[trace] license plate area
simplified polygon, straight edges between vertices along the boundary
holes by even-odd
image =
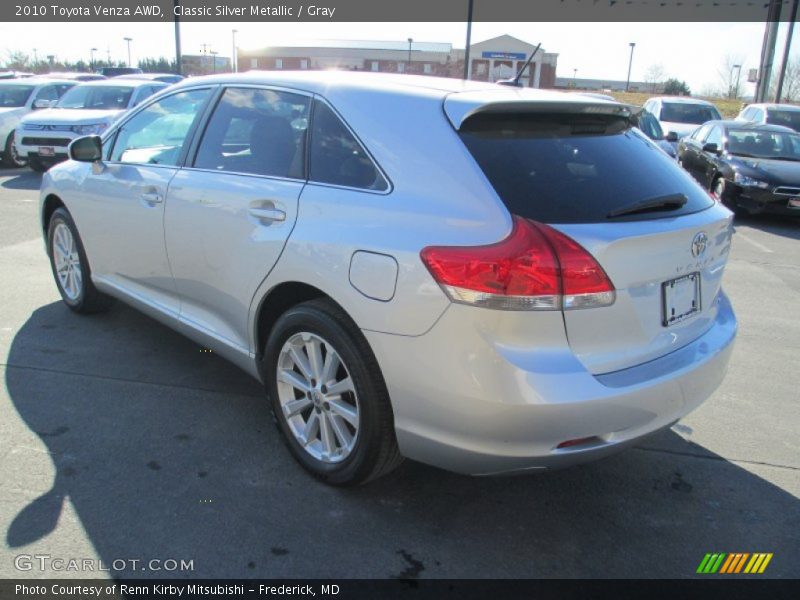
[[[662,300],[663,314],[662,325],[667,327],[687,319],[700,311],[701,307],[701,290],[700,285],[701,277],[699,271],[671,280],[662,283]]]
[[[54,147],[46,146],[40,146],[39,149],[39,155],[42,156],[46,156],[51,157],[55,155],[55,151]]]
[[[793,197],[788,200],[788,205],[787,203],[788,208],[796,209],[800,209],[800,197]]]

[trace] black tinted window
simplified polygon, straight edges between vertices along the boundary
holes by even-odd
[[[316,101],[314,111],[310,155],[310,179],[318,182],[381,191],[388,189],[388,184],[365,151],[334,112],[324,103]]]
[[[721,117],[715,107],[700,104],[684,103],[671,103],[665,102],[661,111],[661,121],[694,124],[701,124],[707,121],[720,119]]]
[[[781,110],[771,109],[767,111],[767,123],[785,126],[795,130],[796,131],[800,131],[800,111],[788,110]]]
[[[230,88],[225,91],[210,120],[200,144],[194,164],[197,168],[280,177],[304,178],[304,166],[305,142],[308,123],[309,98],[301,95],[277,91],[247,88]]]
[[[651,139],[656,140],[660,140],[664,138],[664,134],[657,119],[649,112],[644,111],[639,115],[638,122],[638,127]]]
[[[461,129],[460,136],[511,213],[547,223],[587,223],[604,221],[615,211],[644,201],[676,194],[684,194],[689,200],[682,208],[664,213],[640,213],[633,218],[640,219],[680,215],[704,209],[712,205],[710,198],[675,162],[622,119],[571,115],[529,115],[478,115],[468,120]]]

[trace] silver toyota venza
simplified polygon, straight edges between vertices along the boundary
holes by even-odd
[[[64,302],[75,312],[91,314],[119,298],[222,355],[264,383],[279,428],[295,458],[311,473],[332,484],[358,484],[387,473],[406,457],[457,472],[480,475],[544,470],[604,456],[680,419],[710,395],[723,378],[738,326],[721,282],[731,243],[732,216],[630,122],[632,107],[589,97],[429,77],[333,72],[252,72],[191,79],[163,91],[127,114],[101,135],[73,140],[69,160],[44,175],[41,193],[41,222],[55,280]]]

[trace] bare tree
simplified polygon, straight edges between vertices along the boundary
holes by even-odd
[[[645,74],[645,82],[651,84],[651,90],[654,94],[657,86],[664,78],[666,73],[663,66],[659,63],[655,63],[648,68]]]
[[[727,94],[731,98],[738,98],[740,94],[740,90],[741,72],[745,69],[744,58],[739,55],[726,54],[723,58],[718,70],[718,74],[724,90],[723,94]]]
[[[776,101],[795,102],[800,100],[800,57],[795,57],[788,62],[785,72],[784,82],[782,90],[782,97]],[[770,83],[770,89],[769,96],[774,98],[777,91],[777,77],[773,77]]]
[[[10,70],[16,70],[21,71],[28,70],[31,66],[32,62],[29,55],[19,50],[7,50],[7,59],[5,62],[5,67]]]

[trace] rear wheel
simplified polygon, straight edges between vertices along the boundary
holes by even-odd
[[[262,368],[276,423],[295,459],[314,476],[334,485],[357,485],[388,473],[402,462],[395,438],[392,412],[387,391],[376,360],[363,334],[339,307],[327,300],[314,300],[292,307],[278,319],[267,341]]]
[[[3,162],[6,166],[14,168],[20,168],[24,167],[29,163],[26,159],[18,155],[14,141],[14,137],[15,133],[12,131],[7,138],[2,156]]]
[[[52,270],[57,287],[65,304],[72,310],[79,313],[95,313],[106,309],[112,304],[112,299],[97,290],[91,280],[91,274],[83,245],[75,225],[68,211],[64,208],[58,208],[52,215],[48,225],[47,247]]]

